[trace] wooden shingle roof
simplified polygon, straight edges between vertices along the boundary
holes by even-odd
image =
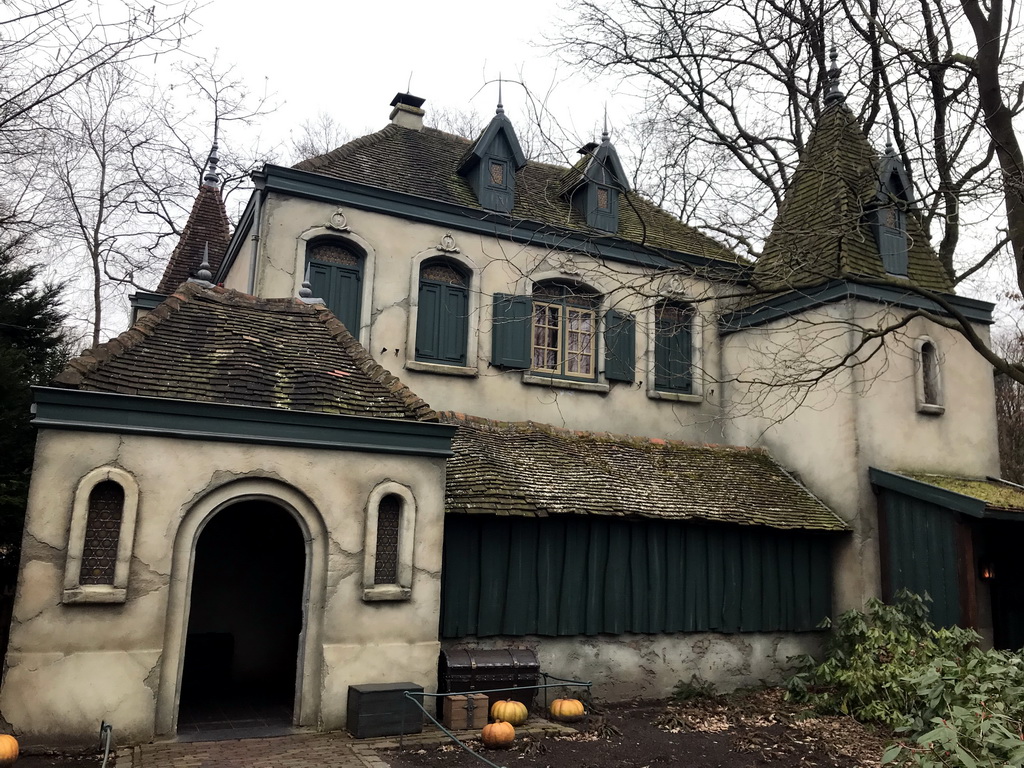
[[[656,439],[564,430],[543,424],[498,422],[446,412],[440,414],[441,422],[458,425],[447,470],[446,505],[447,512],[529,516],[584,514],[709,521],[785,529],[844,531],[848,526],[762,450],[738,447],[699,445]]]
[[[765,290],[782,290],[820,284],[833,279],[887,278],[879,251],[865,214],[878,192],[880,160],[850,108],[843,103],[835,103],[824,110],[810,137],[764,249],[754,268],[755,282]],[[952,292],[951,279],[936,257],[916,212],[910,210],[906,218],[908,249],[908,281],[920,287],[941,292]]]
[[[55,380],[56,386],[103,392],[392,419],[435,421],[437,416],[428,405],[372,359],[368,353],[324,305],[307,305],[297,299],[260,299],[229,290],[187,282],[129,330],[75,358]]]
[[[377,132],[354,140],[328,153],[297,163],[296,169],[458,205],[485,213],[468,182],[456,172],[473,142],[435,129],[414,130],[391,124]],[[633,192],[626,192],[620,200],[618,238],[657,249],[664,249],[731,263],[749,264],[723,245],[693,228]],[[560,187],[568,168],[529,160],[516,174],[516,201],[510,216],[514,219],[527,220],[606,238],[609,233],[588,227],[584,216],[574,209]]]
[[[230,238],[230,228],[220,189],[205,184],[201,186],[179,241],[172,254],[156,290],[160,294],[168,294],[184,281],[194,276],[198,270],[207,249],[211,272],[215,274],[223,261]]]

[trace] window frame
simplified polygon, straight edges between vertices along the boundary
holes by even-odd
[[[363,325],[364,303],[364,290],[366,278],[366,265],[367,257],[363,250],[344,238],[324,236],[312,239],[306,243],[303,273],[310,275],[309,280],[312,285],[311,266],[315,264],[337,272],[351,274],[357,282],[356,297],[356,307],[354,312],[355,322],[346,322],[345,318],[331,306],[333,297],[329,295],[318,295],[317,288],[313,289],[314,297],[322,300],[325,304],[345,326],[355,338],[360,339],[360,331]],[[350,253],[356,261],[357,265],[347,265],[316,259],[314,253],[317,248],[332,245]]]
[[[368,602],[409,600],[412,596],[412,580],[414,565],[416,502],[411,489],[392,480],[377,485],[369,495],[365,511],[363,590],[362,599]],[[399,535],[397,559],[397,579],[394,583],[379,584],[375,581],[379,514],[380,504],[388,496],[397,496],[401,502],[399,513]]]
[[[443,366],[457,368],[466,368],[469,360],[470,318],[471,314],[470,301],[472,274],[460,262],[441,256],[424,259],[416,267],[416,294],[417,300],[415,308],[416,322],[411,334],[412,346],[412,360],[418,363],[434,366]],[[462,351],[461,360],[455,361],[439,356],[422,355],[420,351],[420,336],[424,331],[424,320],[428,319],[433,323],[439,335],[438,344],[439,349],[444,346],[442,340],[442,321],[448,313],[444,311],[446,305],[442,300],[437,309],[437,317],[425,319],[422,299],[423,285],[437,286],[441,291],[450,290],[455,284],[423,278],[424,271],[435,265],[443,265],[449,267],[463,280],[463,284],[458,287],[462,295],[462,320],[461,339],[456,339]]]
[[[595,383],[599,381],[599,338],[601,334],[601,294],[585,285],[567,285],[561,282],[546,281],[537,283],[531,293],[532,309],[530,324],[530,374],[565,381]],[[581,328],[574,331],[569,317],[575,312],[584,317],[589,317],[589,351],[584,354],[590,361],[590,373],[580,373],[567,370],[573,357],[581,360],[581,352],[569,352],[570,333],[584,334],[588,333]],[[554,347],[538,345],[538,308],[555,311],[558,321],[556,343]],[[552,367],[543,367],[537,364],[537,350],[554,350],[556,364]],[[561,292],[561,297],[538,295],[538,291],[550,290],[557,287]],[[570,297],[580,297],[579,303],[573,303]],[[584,301],[590,306],[582,306]],[[551,329],[556,326],[544,326]]]
[[[704,402],[704,341],[705,325],[704,318],[697,303],[688,299],[675,290],[663,294],[663,298],[649,306],[646,312],[647,354],[647,397],[651,399],[698,404]],[[690,331],[690,367],[691,371],[690,388],[687,392],[662,388],[657,383],[658,332],[657,334],[658,308],[666,304],[689,308],[691,320]]]
[[[137,483],[127,471],[113,467],[100,467],[89,472],[80,480],[75,491],[71,513],[62,598],[63,604],[96,603],[125,603],[128,582],[138,509],[139,491]],[[124,495],[115,567],[112,584],[81,584],[81,574],[91,495],[96,486],[108,481],[120,485]]]
[[[933,339],[927,336],[921,336],[915,340],[914,349],[914,376],[916,403],[916,409],[919,413],[935,416],[941,415],[945,412],[944,399],[944,392],[942,380],[942,361],[938,346]],[[934,375],[929,388],[927,380],[930,367]],[[933,398],[928,397],[929,389],[933,390]]]

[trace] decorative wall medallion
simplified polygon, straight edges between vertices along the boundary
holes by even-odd
[[[554,254],[549,258],[549,262],[553,268],[562,274],[567,275],[579,275],[581,271],[572,254]]]
[[[663,294],[667,296],[677,298],[687,296],[687,291],[685,282],[682,277],[678,275],[674,275],[664,281],[662,288]]]
[[[347,232],[351,231],[347,223],[347,219],[341,207],[339,207],[331,216],[328,222],[325,226],[330,229],[338,231]]]
[[[457,246],[451,232],[448,232],[442,237],[440,241],[435,247],[436,250],[442,253],[460,253],[460,250]]]

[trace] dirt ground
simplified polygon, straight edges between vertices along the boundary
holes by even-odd
[[[499,766],[544,768],[570,765],[576,768],[649,768],[682,765],[692,768],[760,768],[766,766],[803,766],[807,768],[866,768],[877,765],[887,742],[885,735],[874,733],[850,718],[820,717],[785,702],[779,689],[709,699],[703,698],[679,704],[671,701],[646,701],[615,704],[594,711],[586,721],[576,724],[577,735],[518,740],[509,750],[485,750],[478,740],[469,744]],[[484,764],[453,744],[437,747],[379,754],[393,768],[476,768]]]

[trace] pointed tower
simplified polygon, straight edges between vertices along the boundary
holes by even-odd
[[[833,46],[824,109],[809,138],[762,255],[755,267],[755,281],[764,291],[803,288],[834,280],[860,277],[905,279],[921,287],[941,292],[952,292],[952,281],[938,260],[915,210],[913,191],[901,160],[890,145],[882,158],[874,150],[840,89],[836,50]]]
[[[230,228],[221,193],[221,180],[217,171],[218,159],[218,146],[215,140],[211,150],[206,170],[191,212],[180,239],[171,256],[156,290],[159,294],[170,294],[184,281],[195,276],[207,253],[210,273],[215,276],[223,260],[230,238]]]

